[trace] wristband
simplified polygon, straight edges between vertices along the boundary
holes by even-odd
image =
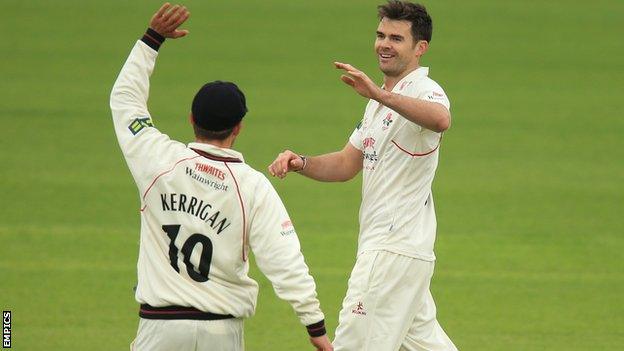
[[[148,28],[147,30],[141,39],[145,44],[149,46],[156,51],[158,51],[160,47],[164,42],[165,41],[165,37],[164,37],[157,32],[151,28]]]
[[[310,337],[317,337],[322,336],[326,334],[326,330],[324,320],[319,321],[319,322],[306,326],[307,331]]]

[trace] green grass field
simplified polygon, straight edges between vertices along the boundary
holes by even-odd
[[[438,214],[437,265],[432,287],[441,323],[461,350],[622,350],[624,343],[624,121],[621,102],[624,89],[622,1],[478,1],[425,1],[434,19],[434,38],[423,63],[452,99],[453,126],[445,135],[434,190]],[[141,35],[160,1],[9,1],[2,1],[0,57],[0,118],[2,126],[0,184],[0,308],[13,311],[13,349],[18,350],[126,350],[136,332],[138,317],[133,292],[138,245],[138,195],[115,140],[108,105],[109,91],[134,41]],[[281,149],[290,148],[310,155],[341,149],[361,115],[366,102],[341,83],[331,61],[350,62],[380,81],[372,48],[376,26],[376,1],[192,0],[185,3],[192,12],[189,37],[164,44],[152,82],[150,109],[159,128],[178,140],[189,141],[193,137],[186,119],[195,90],[208,80],[235,80],[247,94],[250,111],[237,146],[251,165],[263,171]],[[274,183],[295,221],[306,258],[317,281],[320,298],[332,336],[349,273],[355,258],[360,179],[341,184],[320,184],[295,175]],[[246,344],[249,351],[310,349],[305,333],[288,304],[276,298],[268,281],[253,268],[261,287],[257,315],[246,322]]]

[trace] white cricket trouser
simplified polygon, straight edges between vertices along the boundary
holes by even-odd
[[[131,351],[240,351],[244,351],[243,332],[243,320],[234,318],[221,320],[154,320],[141,318],[139,324],[137,335],[130,347]]]
[[[434,262],[420,260],[386,251],[369,251],[359,255],[348,282],[348,289],[339,316],[339,322],[333,343],[335,351],[456,351],[457,349],[436,320],[436,309],[429,287],[434,268]]]

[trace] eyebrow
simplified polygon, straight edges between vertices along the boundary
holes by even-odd
[[[403,39],[405,38],[401,35],[394,34],[390,34],[389,36],[394,39]],[[386,34],[380,31],[376,31],[377,36],[378,35],[381,35],[386,36]]]

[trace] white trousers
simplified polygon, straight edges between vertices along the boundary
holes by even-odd
[[[372,251],[359,254],[348,283],[348,289],[339,316],[339,322],[333,343],[335,351],[456,351],[457,349],[436,320],[436,309],[429,287],[434,268],[434,262],[425,261],[385,251]]]
[[[243,319],[230,319],[209,321],[197,320],[154,320],[141,318],[139,324],[137,335],[130,347],[131,351],[240,351],[244,351],[243,332]]]

